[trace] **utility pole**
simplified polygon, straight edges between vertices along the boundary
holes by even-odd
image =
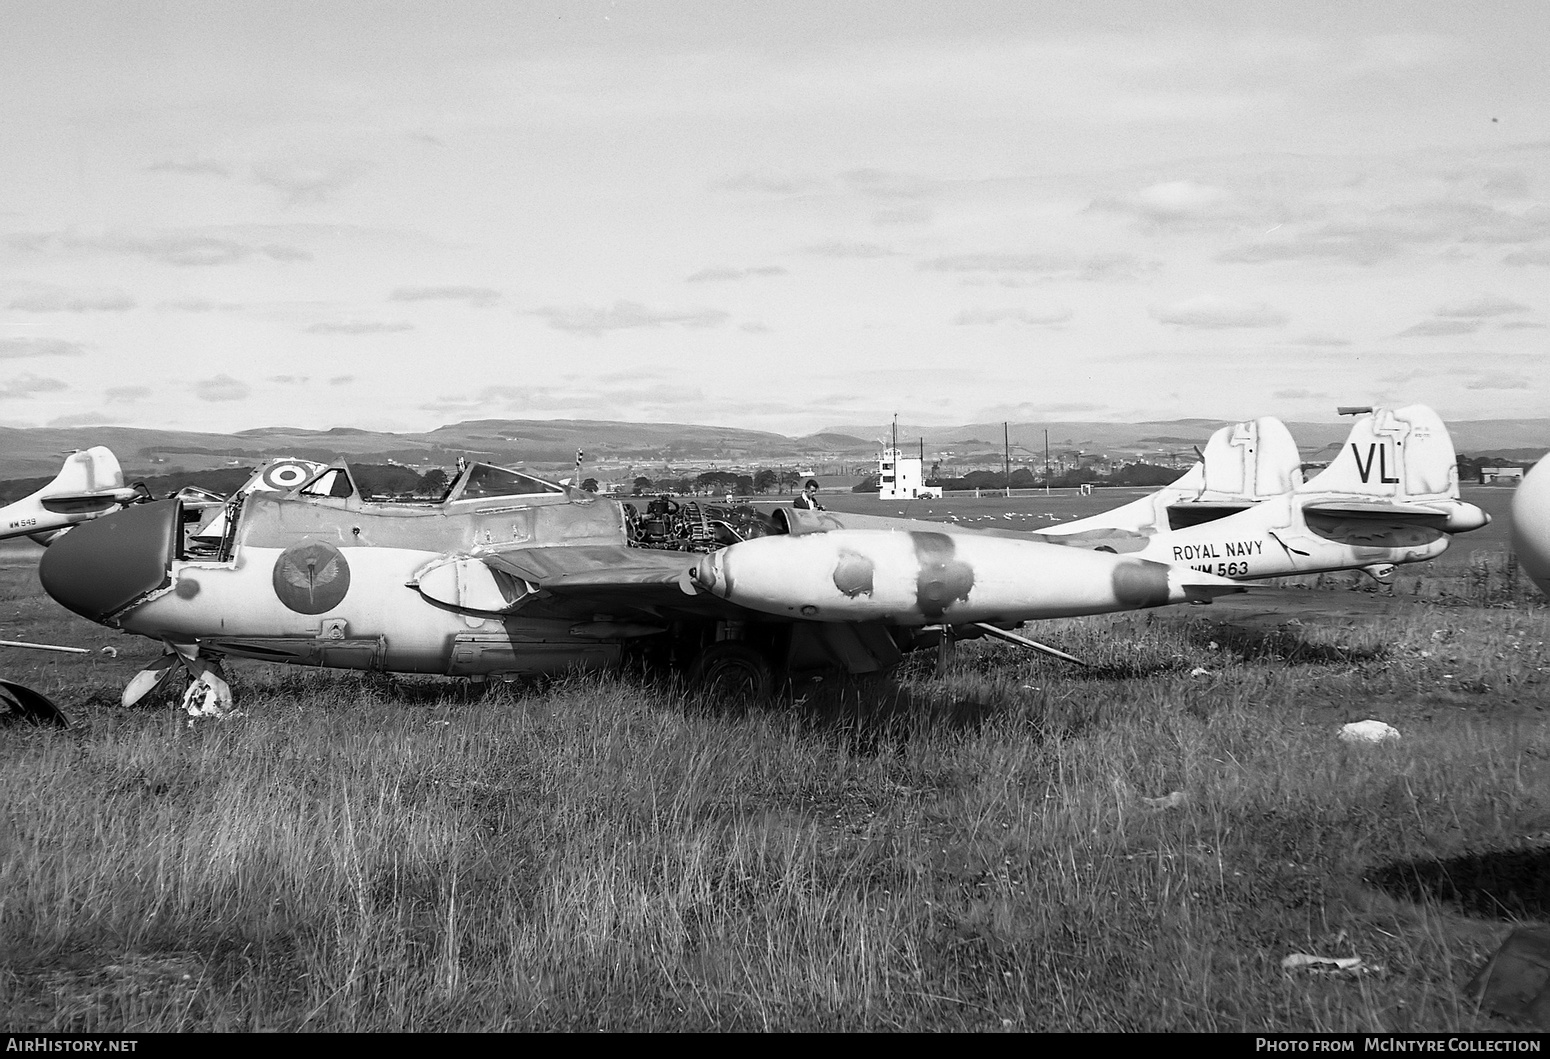
[[[1045,451],[1045,479],[1046,495],[1050,495],[1050,469],[1049,446],[1048,430],[1046,427],[1044,431]]]
[[[1009,423],[1004,421],[1004,462],[1005,494],[1009,499],[1011,495],[1010,472],[1009,439]]]

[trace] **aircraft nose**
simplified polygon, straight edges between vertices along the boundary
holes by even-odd
[[[175,499],[134,506],[77,526],[47,547],[39,565],[39,579],[49,595],[64,607],[98,623],[147,594],[170,583],[170,563],[177,555],[181,527],[181,503]]]

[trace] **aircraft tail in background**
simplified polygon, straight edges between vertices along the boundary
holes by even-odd
[[[1375,515],[1407,514],[1412,518],[1425,520],[1446,533],[1458,533],[1488,525],[1490,517],[1475,505],[1460,500],[1456,453],[1449,433],[1439,416],[1429,406],[1412,405],[1392,410],[1378,407],[1356,421],[1345,444],[1328,467],[1295,490],[1306,511],[1314,514]]]
[[[1209,439],[1198,462],[1179,479],[1155,492],[1116,509],[1040,531],[1043,536],[1058,537],[1111,533],[1150,536],[1229,516],[1267,499],[1287,494],[1302,484],[1302,462],[1296,443],[1283,423],[1274,417],[1264,417],[1219,428]]]
[[[60,471],[51,482],[28,496],[0,509],[0,540],[27,535],[42,544],[47,544],[65,529],[117,509],[141,493],[138,489],[126,487],[120,464],[111,450],[102,445],[67,455]]]

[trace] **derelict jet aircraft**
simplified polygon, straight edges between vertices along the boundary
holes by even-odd
[[[72,527],[116,510],[146,495],[142,488],[126,487],[122,470],[112,451],[100,446],[69,454],[53,480],[31,494],[0,509],[0,540],[26,536],[45,546]],[[68,725],[63,714],[46,696],[23,685],[0,678],[0,724],[18,720],[42,724]],[[15,641],[0,641],[0,646],[55,651],[82,652],[82,649]]]
[[[0,540],[27,536],[45,545],[71,527],[117,510],[135,500],[147,496],[142,488],[126,487],[121,467],[109,448],[99,446],[69,454],[55,478],[37,491],[0,509]]]
[[[1241,589],[1234,581],[1182,565],[983,534],[950,533],[936,524],[811,533],[794,532],[793,514],[659,500],[646,510],[480,462],[465,468],[439,502],[375,502],[363,498],[344,463],[328,467],[286,493],[256,491],[234,499],[219,542],[185,534],[183,508],[176,498],[139,504],[78,527],[52,545],[40,560],[40,581],[56,602],[96,622],[163,641],[168,651],[125,688],[124,703],[135,702],[178,668],[194,677],[184,705],[197,712],[222,713],[232,700],[220,664],[224,656],[339,668],[483,678],[615,666],[630,650],[656,657],[715,688],[763,691],[773,671],[794,672],[835,666],[856,674],[886,670],[932,626],[973,626],[1044,649],[1005,631],[1028,620],[1118,611],[1191,601]]]
[[[1398,409],[1363,409],[1335,459],[1321,473],[1305,481],[1300,453],[1284,424],[1271,416],[1219,429],[1210,439],[1199,462],[1173,484],[1113,510],[1035,532],[952,528],[953,533],[983,533],[1068,545],[1194,568],[1238,581],[1361,568],[1379,581],[1390,581],[1397,565],[1433,559],[1447,549],[1451,535],[1483,527],[1491,518],[1477,506],[1460,500],[1454,445],[1440,418],[1429,407],[1414,405]],[[818,530],[878,528],[889,522],[921,527],[933,524],[871,515],[789,512],[793,534]]]

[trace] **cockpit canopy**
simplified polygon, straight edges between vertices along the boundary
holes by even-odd
[[[446,500],[462,500],[537,494],[564,494],[565,490],[562,486],[545,481],[524,473],[483,463],[476,463],[469,466],[453,485]]]
[[[443,496],[428,503],[441,504],[469,500],[538,495],[565,495],[565,488],[523,472],[483,463],[472,463],[463,469]],[[352,499],[364,501],[346,463],[340,462],[315,475],[297,489],[296,496],[315,499]]]

